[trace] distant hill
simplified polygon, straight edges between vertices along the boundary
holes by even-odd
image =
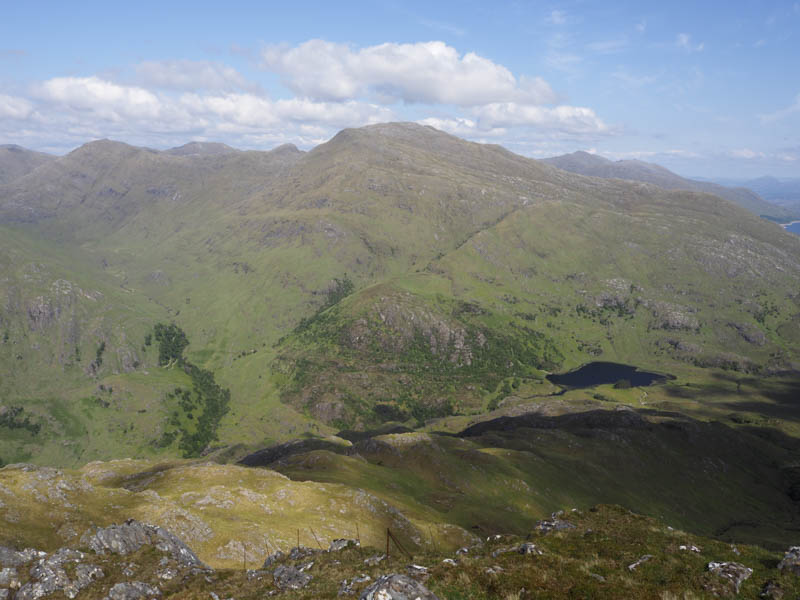
[[[25,175],[40,166],[56,159],[55,156],[39,152],[29,150],[17,145],[0,145],[0,185],[9,183],[22,176]]]
[[[239,151],[223,143],[211,142],[200,142],[194,141],[181,146],[165,150],[163,153],[177,156],[218,155],[235,153]]]
[[[776,220],[784,220],[798,215],[783,207],[772,204],[747,187],[727,187],[714,183],[684,178],[659,165],[636,160],[628,160],[612,161],[603,157],[582,151],[578,151],[571,154],[542,159],[545,162],[564,170],[583,175],[596,177],[621,179],[646,182],[666,189],[689,190],[714,194],[745,208],[756,215],[763,216]]]
[[[755,191],[765,199],[778,205],[790,207],[800,213],[800,178],[778,178],[767,176],[747,181],[741,184]]]

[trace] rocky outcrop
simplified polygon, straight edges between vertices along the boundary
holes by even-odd
[[[712,562],[708,563],[707,567],[709,572],[714,574],[723,579],[728,585],[734,593],[738,594],[742,583],[746,580],[753,574],[753,570],[739,563],[733,562]]]
[[[360,595],[359,600],[438,600],[438,597],[429,590],[421,583],[406,575],[400,574],[391,574],[380,577],[374,584],[372,584]]]
[[[312,581],[312,576],[294,567],[286,565],[279,565],[273,573],[274,584],[281,590],[298,590],[307,586]]]
[[[79,551],[67,548],[63,548],[44,558],[40,558],[30,571],[31,581],[21,586],[15,596],[15,600],[36,600],[60,590],[66,597],[72,599],[76,597],[80,591],[98,579],[102,579],[105,575],[102,569],[94,565],[80,562],[86,558],[85,554]],[[74,577],[70,577],[67,572],[67,567],[74,572]]]
[[[133,582],[127,582],[119,583],[113,586],[105,600],[138,600],[156,598],[161,596],[160,590],[148,584],[141,582],[135,581]]]
[[[793,546],[788,549],[783,558],[778,565],[779,570],[793,573],[800,576],[800,546]]]
[[[81,543],[86,545],[98,554],[104,554],[108,552],[115,554],[125,555],[136,551],[144,545],[149,544],[168,554],[182,566],[208,569],[185,543],[168,531],[160,527],[146,524],[131,519],[120,525],[114,525],[96,530],[92,533],[88,531],[81,539]]]

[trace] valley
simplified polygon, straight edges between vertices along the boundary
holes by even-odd
[[[345,130],[306,153],[286,144],[268,152],[240,151],[223,145],[193,144],[162,152],[106,140],[91,142],[60,158],[16,161],[0,181],[0,461],[0,545],[51,550],[78,540],[86,528],[137,518],[172,530],[217,569],[264,561],[271,544],[288,549],[298,529],[312,529],[327,540],[352,536],[355,522],[365,545],[380,547],[387,526],[416,552],[451,551],[498,533],[523,537],[553,511],[612,503],[720,544],[753,544],[776,553],[797,542],[800,516],[800,238],[749,209],[701,189],[665,189],[657,184],[587,176],[408,122]],[[600,363],[616,363],[620,371],[603,381],[569,384],[564,375]]]

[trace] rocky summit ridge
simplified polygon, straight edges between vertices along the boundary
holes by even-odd
[[[245,556],[239,568],[215,569],[202,564],[186,544],[164,529],[136,521],[86,531],[77,547],[63,547],[47,552],[29,548],[20,550],[0,545],[0,597],[4,600],[36,600],[53,597],[123,600],[162,598],[327,598],[357,597],[361,600],[433,600],[458,597],[483,598],[570,598],[575,597],[614,598],[624,589],[627,598],[663,597],[665,593],[698,597],[783,598],[800,591],[800,560],[797,548],[771,555],[754,547],[728,545],[688,535],[615,506],[597,506],[588,511],[559,512],[538,524],[525,539],[498,533],[452,552],[435,550],[410,556],[402,547],[388,543],[385,551],[363,546],[355,539],[336,539],[327,547],[296,547],[268,555],[261,565],[248,565]]]

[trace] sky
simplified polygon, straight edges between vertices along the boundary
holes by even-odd
[[[500,144],[520,154],[538,159],[584,149],[615,160],[637,159],[655,162],[688,176],[744,178],[766,175],[800,178],[800,1],[682,1],[441,2],[306,2],[226,1],[49,2],[0,0],[0,142],[62,155],[92,139],[108,138],[162,150],[194,140],[223,142],[242,149],[269,149],[286,142],[308,150],[344,128],[389,121],[416,121],[474,141]]]

